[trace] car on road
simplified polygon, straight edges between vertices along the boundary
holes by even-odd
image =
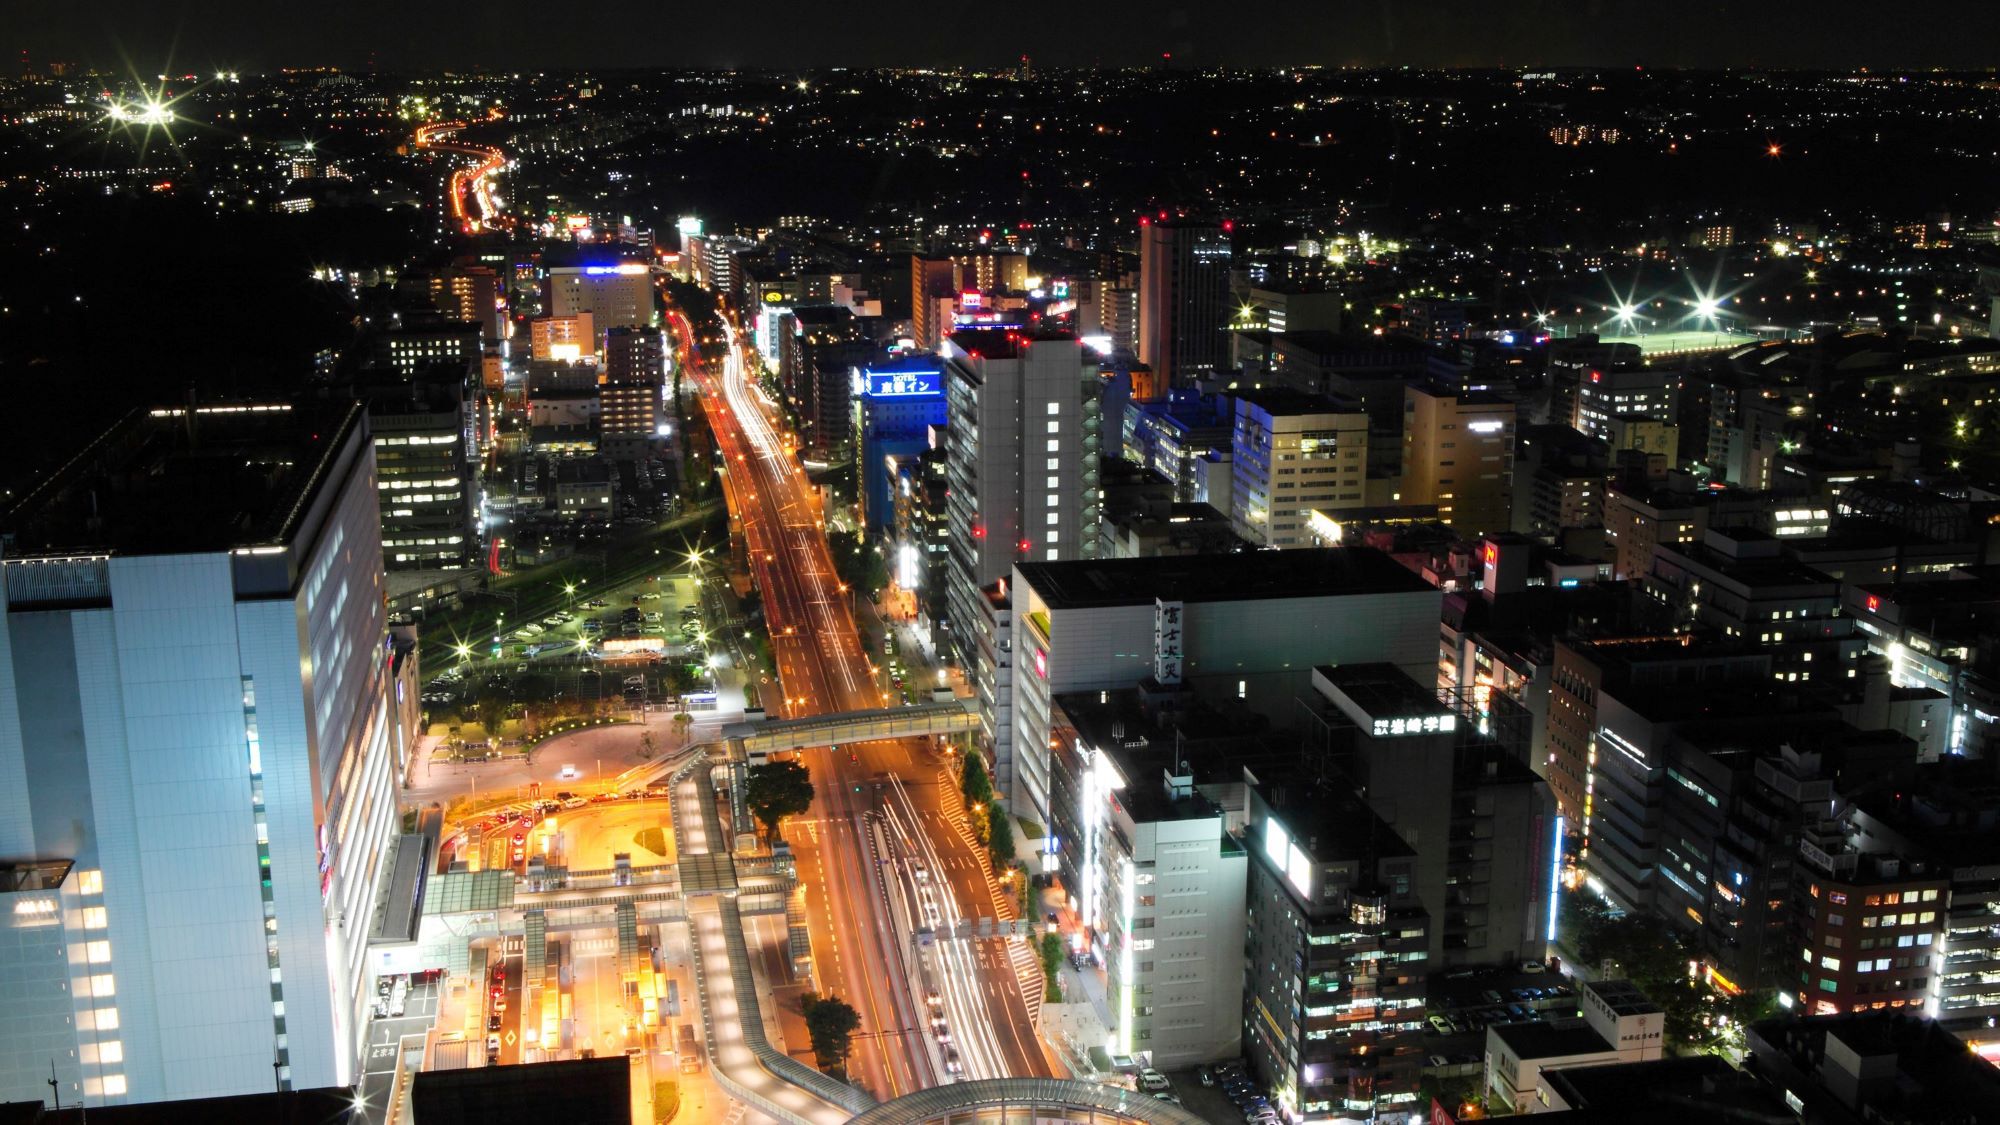
[[[559,780],[573,780],[581,777],[580,770],[573,764],[564,764],[560,769],[557,776]]]
[[[1170,1086],[1168,1079],[1160,1072],[1154,1069],[1148,1068],[1140,1070],[1139,1078],[1141,1085],[1150,1092],[1159,1092],[1168,1090]]]
[[[497,1062],[501,1052],[500,1037],[496,1034],[488,1034],[486,1042],[486,1050],[489,1063]]]
[[[603,598],[593,598],[582,604],[587,608],[596,609],[606,608],[608,604]]]
[[[487,1032],[496,1032],[500,1030],[502,1025],[502,1016],[496,1013],[489,1016],[487,1022]]]

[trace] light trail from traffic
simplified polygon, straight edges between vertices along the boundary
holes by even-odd
[[[794,825],[790,835],[808,900],[818,988],[852,1002],[862,1018],[849,1073],[879,1097],[891,1097],[942,1081],[928,1017],[901,967],[911,952],[911,935],[894,932],[886,884],[892,859],[874,855],[870,817],[890,815],[883,802],[900,803],[896,831],[921,841],[939,880],[939,909],[961,916],[990,916],[995,908],[983,865],[938,807],[937,787],[948,775],[921,740],[804,751],[817,791],[811,820]],[[838,578],[828,546],[819,497],[794,458],[792,440],[772,420],[770,402],[749,379],[735,325],[723,320],[724,352],[719,375],[701,361],[690,323],[676,310],[668,320],[685,347],[688,368],[706,405],[723,464],[722,477],[753,580],[761,592],[781,698],[772,710],[789,717],[880,708],[889,702],[861,645],[846,587]],[[1017,978],[1002,943],[988,941],[984,950],[946,950],[951,1028],[974,1050],[976,1075],[1047,1076],[1054,1072],[1038,1043]],[[892,778],[912,785],[898,796],[874,788]]]

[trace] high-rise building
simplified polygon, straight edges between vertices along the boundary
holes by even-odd
[[[621,326],[644,327],[654,324],[654,294],[650,268],[642,262],[553,268],[548,275],[548,312],[555,317],[571,316],[581,312],[591,312],[598,330]]]
[[[929,429],[925,448],[913,456],[893,457],[894,551],[892,567],[892,589],[909,595],[908,611],[914,615],[917,630],[933,648],[940,643],[947,614],[951,551],[947,496],[947,475],[942,426]]]
[[[952,648],[983,699],[996,698],[992,678],[998,667],[981,659],[981,634],[990,630],[994,611],[984,589],[1007,578],[1017,560],[1083,558],[1094,554],[1098,536],[1099,380],[1095,359],[1072,337],[1028,338],[1017,333],[992,330],[955,333],[944,345],[947,409],[946,448],[952,559],[948,617]],[[1012,730],[984,706],[986,744],[999,760]]]
[[[1016,814],[1049,823],[1051,697],[1061,692],[1124,689],[1150,679],[1169,686],[1185,681],[1201,699],[1227,700],[1256,714],[1286,714],[1310,690],[1312,667],[1320,662],[1389,662],[1435,678],[1440,590],[1379,552],[1364,548],[1329,549],[1068,562],[1021,562],[1009,583],[1013,614],[1015,727],[1007,753],[996,755],[995,790],[1007,795]]]
[[[1515,403],[1486,391],[1450,392],[1430,385],[1412,385],[1405,389],[1406,414],[1401,503],[1437,506],[1439,520],[1465,536],[1507,531],[1511,526],[1516,410]]]
[[[951,328],[948,320],[941,321],[938,314],[940,302],[948,302],[955,298],[957,291],[955,264],[948,258],[931,258],[912,254],[911,269],[912,335],[916,349],[923,351],[934,351]]]
[[[530,355],[532,360],[547,362],[589,363],[595,361],[598,344],[597,326],[593,314],[586,310],[567,315],[534,318],[530,323]]]
[[[667,371],[666,351],[662,334],[657,328],[611,327],[603,334],[603,378],[606,385],[649,385],[657,388],[665,383]]]
[[[1227,368],[1228,276],[1231,259],[1230,237],[1224,226],[1209,221],[1162,217],[1156,221],[1141,219],[1141,260],[1137,330],[1138,357],[1172,386],[1187,385],[1203,374]]]
[[[466,566],[479,548],[476,525],[479,504],[471,417],[464,386],[454,380],[417,380],[407,384],[360,388],[368,403],[381,518],[382,559],[389,570],[454,569]]]
[[[490,268],[474,265],[458,265],[437,271],[425,280],[432,306],[448,319],[479,324],[484,342],[497,344],[502,337],[501,295],[498,274]]]
[[[893,530],[895,514],[895,466],[927,450],[932,429],[948,422],[942,363],[936,357],[919,355],[892,361],[873,363],[856,370],[857,386],[854,447],[860,462],[860,497],[864,527],[869,536],[888,536]]]
[[[1579,375],[1574,415],[1570,421],[1573,427],[1592,437],[1609,440],[1614,437],[1614,420],[1625,417],[1637,417],[1672,426],[1676,423],[1682,373],[1678,369],[1636,365],[1585,368]]]
[[[1559,882],[1557,864],[1561,828],[1546,784],[1527,768],[1525,751],[1529,733],[1526,712],[1503,696],[1491,696],[1482,712],[1469,693],[1440,698],[1433,676],[1421,684],[1404,669],[1385,663],[1353,662],[1313,669],[1313,720],[1308,724],[1307,739],[1415,853],[1414,890],[1431,915],[1427,960],[1433,970],[1466,965],[1508,965],[1543,960],[1554,930]]]
[[[0,1100],[41,1101],[54,1079],[64,1105],[105,1105],[348,1085],[369,1000],[367,943],[385,866],[396,846],[394,703],[374,467],[364,407],[351,401],[326,408],[278,403],[137,411],[11,506],[0,596],[0,852],[0,894],[9,923],[0,950],[8,997],[0,1006]]]
[[[1236,393],[1231,449],[1233,479],[1230,494],[1232,527],[1246,540],[1263,547],[1298,548],[1314,545],[1305,525],[1313,510],[1329,512],[1364,506],[1370,417],[1358,402],[1342,402],[1285,389],[1263,389]]]
[[[408,325],[387,330],[377,337],[375,364],[393,370],[398,378],[406,381],[427,370],[434,374],[445,370],[472,384],[478,384],[482,363],[483,348],[479,326],[470,322],[441,322]]]
[[[1249,852],[1244,1023],[1244,1054],[1289,1117],[1305,1120],[1372,1120],[1412,1112],[1425,1062],[1423,1042],[1429,913],[1416,895],[1416,854],[1344,785],[1307,778],[1252,777],[1244,845]]]

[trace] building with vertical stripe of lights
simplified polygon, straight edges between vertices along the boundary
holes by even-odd
[[[111,1105],[346,1085],[355,1078],[371,914],[395,828],[396,726],[374,466],[365,411],[357,404],[276,404],[135,411],[10,508],[0,583],[0,997],[0,1102],[47,1099],[52,1073],[62,1105]]]

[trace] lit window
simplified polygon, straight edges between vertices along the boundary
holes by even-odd
[[[107,918],[106,907],[86,907],[83,912],[83,928],[93,930],[105,929],[107,925]]]
[[[124,1096],[127,1090],[126,1080],[123,1075],[108,1075],[103,1078],[103,1092],[106,1097]]]
[[[101,894],[103,890],[102,875],[101,870],[87,870],[78,873],[78,893],[89,895]]]
[[[122,1062],[122,1042],[115,1040],[99,1044],[99,1062],[103,1064],[114,1064]]]
[[[1060,409],[1060,404],[1052,401],[1046,404],[1046,413],[1049,415],[1055,415],[1059,413]]]
[[[88,978],[88,994],[93,997],[102,998],[107,998],[115,995],[115,982],[112,974],[98,974]]]
[[[109,941],[91,941],[86,944],[86,959],[88,963],[95,964],[108,963],[111,959],[111,949]]]

